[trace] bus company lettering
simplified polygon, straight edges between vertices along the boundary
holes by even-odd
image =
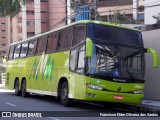
[[[30,74],[30,79],[36,79],[36,80],[40,79],[39,76],[40,78],[40,74],[41,76],[42,74],[41,79],[44,79],[45,76],[47,80],[48,79],[52,80],[53,78],[52,72],[53,72],[54,63],[54,59],[51,60],[50,56],[49,58],[47,54],[46,57],[44,53],[43,53],[39,61],[38,62],[37,58],[35,59],[33,65],[32,70]]]

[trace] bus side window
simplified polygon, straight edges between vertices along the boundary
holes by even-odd
[[[80,73],[84,73],[85,59],[85,45],[83,45],[78,48],[77,62],[76,72]]]
[[[36,54],[41,54],[45,51],[47,39],[48,36],[43,36],[37,40],[37,48],[36,46],[37,50],[36,48]]]
[[[74,46],[78,44],[79,44],[86,39],[86,27],[84,26],[75,26],[73,31],[74,31],[73,37],[72,46]]]
[[[21,46],[21,44],[15,46],[14,54],[14,58],[19,58]]]
[[[70,66],[69,67],[71,71],[75,71],[76,65],[77,51],[77,49],[73,49],[72,51],[71,49],[70,56]]]
[[[28,55],[29,56],[34,55],[36,47],[36,40],[33,40],[29,42]]]
[[[28,43],[23,43],[21,49],[20,57],[26,57],[27,53],[28,45]]]
[[[10,49],[9,55],[8,59],[12,59],[13,57],[14,46],[11,46]]]
[[[59,36],[59,32],[57,32],[49,34],[48,39],[46,51],[46,53],[55,52],[56,50],[57,43]]]
[[[71,36],[73,35],[72,30],[73,32],[72,28],[68,28],[64,29],[62,32],[61,30],[60,37],[60,38],[57,45],[58,45],[57,48],[58,52],[60,50],[65,50],[70,48],[71,46],[71,42],[73,37]]]

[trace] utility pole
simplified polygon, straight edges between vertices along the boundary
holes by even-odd
[[[89,0],[89,4],[90,16],[90,20],[96,20],[97,18],[97,0]]]

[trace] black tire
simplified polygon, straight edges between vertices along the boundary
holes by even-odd
[[[60,94],[60,100],[62,105],[65,106],[70,106],[71,104],[71,100],[72,99],[68,98],[68,84],[69,83],[65,82],[63,83],[62,84]]]
[[[30,94],[26,92],[26,80],[23,80],[21,86],[21,95],[24,97],[26,97]]]
[[[16,96],[20,96],[21,94],[19,93],[21,93],[19,89],[19,80],[16,80],[15,83],[15,94]]]

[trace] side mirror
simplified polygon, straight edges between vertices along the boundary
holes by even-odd
[[[147,48],[146,51],[146,52],[151,54],[153,57],[153,67],[156,68],[158,67],[159,63],[158,53],[156,52],[157,51],[151,48]]]
[[[93,53],[93,43],[91,39],[90,38],[86,38],[86,57],[92,57]]]

